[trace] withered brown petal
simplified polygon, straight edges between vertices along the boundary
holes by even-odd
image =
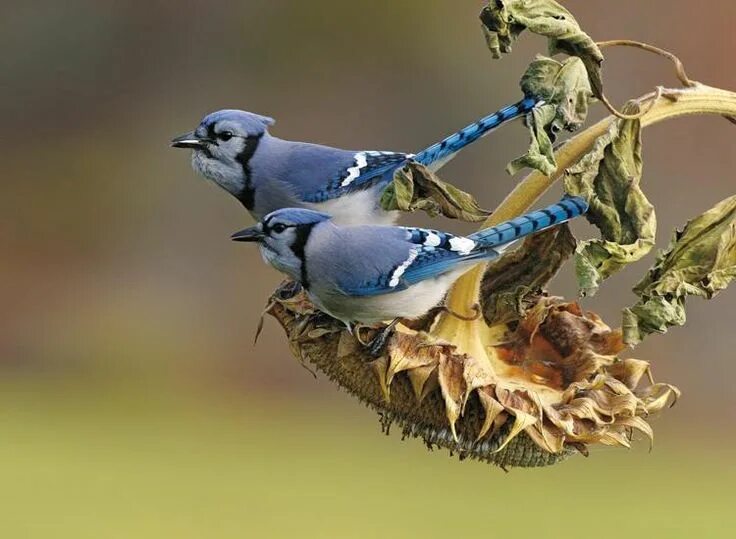
[[[374,371],[379,382],[382,394],[384,399],[387,403],[390,402],[390,387],[387,383],[388,358],[384,356],[372,361],[370,364]]]
[[[454,438],[457,441],[456,423],[461,414],[462,403],[466,392],[466,386],[463,374],[463,364],[462,357],[447,353],[443,353],[440,357],[438,374],[440,386],[445,402],[447,418]]]
[[[407,371],[417,402],[421,404],[430,393],[439,387],[438,372],[438,367],[435,365],[428,365],[430,366],[417,367]]]
[[[484,421],[477,437],[477,441],[483,438],[490,432],[499,416],[506,409],[490,394],[489,390],[484,389],[477,392],[483,409],[485,414]]]
[[[438,367],[441,352],[441,348],[437,346],[431,346],[430,341],[422,334],[406,334],[397,331],[389,342],[388,347],[389,363],[387,373],[386,382],[389,387],[397,373],[407,371],[429,366]]]

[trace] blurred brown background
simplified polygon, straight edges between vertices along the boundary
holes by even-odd
[[[653,362],[657,380],[672,382],[684,391],[683,401],[656,422],[657,444],[650,455],[642,442],[632,451],[603,449],[550,470],[503,472],[423,450],[419,442],[381,436],[376,416],[323,378],[315,380],[292,359],[280,330],[271,319],[256,349],[251,343],[264,300],[281,278],[262,264],[256,251],[230,243],[228,234],[248,224],[250,219],[232,198],[195,176],[184,153],[167,148],[170,137],[193,128],[205,113],[221,108],[241,108],[277,117],[275,135],[356,149],[418,150],[483,115],[519,98],[518,79],[534,54],[546,50],[543,40],[525,35],[509,58],[492,62],[476,20],[482,2],[287,0],[211,1],[0,1],[0,164],[0,299],[0,537],[309,537],[446,536],[451,533],[513,533],[518,537],[586,533],[616,537],[625,529],[633,537],[731,536],[736,408],[733,314],[736,298],[731,290],[711,302],[690,301],[688,326],[644,343],[634,355]],[[727,0],[705,2],[571,1],[565,3],[595,39],[634,38],[672,50],[684,61],[693,79],[736,90],[736,4]],[[736,130],[722,118],[702,117],[671,122],[645,131],[645,189],[659,210],[660,246],[666,245],[672,229],[736,191]],[[475,145],[445,169],[442,176],[475,193],[484,205],[493,207],[516,182],[502,171],[507,161],[523,152],[528,136],[517,123]],[[616,103],[676,81],[667,62],[634,50],[610,50],[605,72],[608,92]],[[587,306],[617,325],[620,308],[634,301],[630,288],[652,261],[652,257],[616,277]],[[569,267],[553,291],[575,294]],[[461,224],[442,223],[448,230],[469,230]]]

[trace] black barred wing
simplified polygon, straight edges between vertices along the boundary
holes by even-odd
[[[402,255],[393,259],[394,261],[380,277],[370,282],[344,283],[342,288],[348,294],[354,296],[373,296],[400,291],[420,282],[449,272],[462,263],[477,260],[487,260],[495,257],[498,253],[491,249],[481,249],[477,243],[471,239],[434,230],[417,228],[405,228],[407,243]]]
[[[375,151],[365,151],[355,153],[352,165],[341,171],[325,185],[316,192],[307,194],[303,198],[305,202],[318,203],[337,198],[355,191],[361,190],[379,183],[389,183],[393,178],[394,173],[408,161],[414,155],[402,153]]]
[[[454,269],[458,264],[470,261],[494,258],[497,254],[495,251],[481,248],[480,244],[469,238],[429,229],[415,228],[406,228],[411,235],[411,242],[419,245],[420,249],[415,259],[401,275],[406,287],[430,278],[436,277]]]

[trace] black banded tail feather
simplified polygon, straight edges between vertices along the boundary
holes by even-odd
[[[560,202],[539,210],[531,212],[522,216],[481,231],[469,236],[469,238],[475,241],[483,248],[490,248],[499,247],[513,242],[528,235],[545,230],[554,226],[562,224],[586,213],[588,209],[587,201],[579,197],[565,197]]]
[[[503,108],[496,112],[470,125],[439,142],[420,152],[413,159],[426,166],[437,168],[451,159],[457,152],[481,138],[505,123],[528,113],[541,102],[538,98],[526,97],[518,103]]]

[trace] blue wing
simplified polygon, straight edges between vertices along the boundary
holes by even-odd
[[[345,294],[353,296],[375,296],[400,291],[420,282],[447,273],[462,263],[495,258],[499,253],[495,249],[480,248],[478,243],[468,238],[428,229],[414,228],[397,228],[395,230],[403,230],[406,236],[402,242],[401,255],[395,257],[372,278],[359,282],[341,283],[340,287]],[[388,242],[384,245],[384,249],[396,249]]]
[[[341,288],[350,296],[372,296],[404,290],[417,283],[446,273],[466,262],[488,260],[498,257],[505,247],[524,237],[559,225],[586,213],[589,204],[581,197],[566,197],[557,203],[466,237],[458,236],[429,229],[389,227],[391,231],[403,231],[406,238],[398,242],[390,238],[384,227],[356,227],[356,229],[370,229],[374,235],[370,244],[372,252],[356,252],[353,256],[365,266],[369,265],[365,257],[380,258],[381,262],[372,269],[373,276],[360,282],[352,281]],[[376,244],[380,245],[381,253],[375,253]],[[357,268],[349,273],[362,274]]]
[[[354,154],[352,164],[338,171],[328,182],[312,193],[305,193],[301,196],[305,202],[318,203],[337,198],[369,187],[379,183],[389,183],[393,178],[395,171],[404,165],[414,155],[394,152],[363,151]]]
[[[302,200],[311,203],[320,203],[377,185],[391,183],[395,172],[409,160],[413,159],[435,171],[445,164],[458,152],[506,122],[524,115],[534,108],[541,101],[532,97],[526,97],[519,102],[503,108],[495,113],[485,117],[415,155],[406,153],[370,151],[352,152],[303,143],[296,143],[299,157],[293,164],[298,181],[293,182]],[[323,183],[325,176],[329,177],[327,183]]]

